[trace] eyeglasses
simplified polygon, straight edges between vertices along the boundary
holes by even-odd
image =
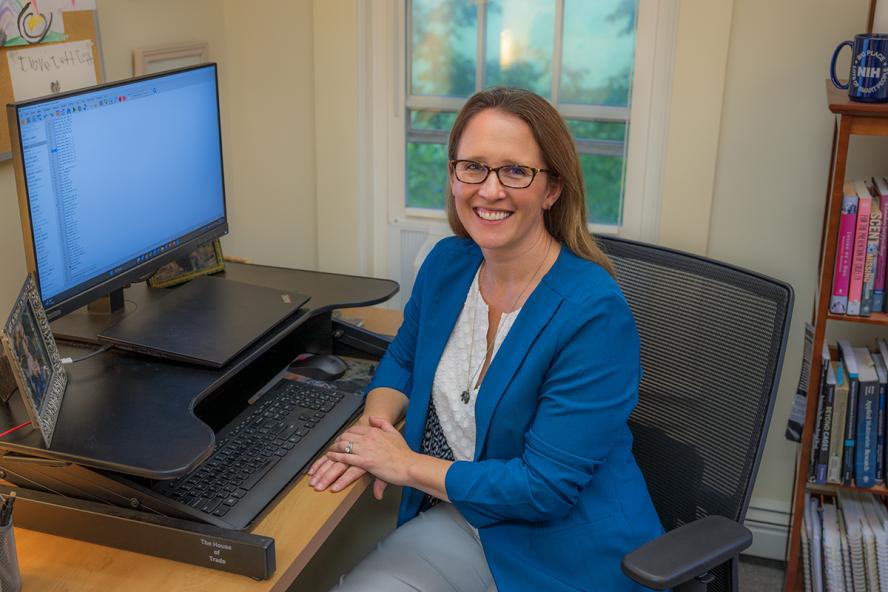
[[[520,189],[530,186],[538,173],[556,174],[551,171],[527,166],[512,164],[495,167],[491,167],[475,161],[467,160],[451,160],[450,164],[457,179],[461,182],[468,184],[480,184],[486,181],[490,173],[494,172],[502,185],[509,188]]]

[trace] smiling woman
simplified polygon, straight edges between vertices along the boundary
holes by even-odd
[[[488,166],[495,164],[519,164],[543,172],[539,181],[534,176],[525,191],[510,190],[509,195],[520,200],[536,195],[539,201],[534,214],[547,233],[564,244],[575,254],[595,262],[610,271],[610,265],[588,233],[583,178],[576,149],[564,121],[554,108],[540,96],[520,89],[497,88],[475,94],[464,106],[452,127],[448,153],[452,160],[468,158],[481,161]],[[446,205],[450,227],[457,236],[466,237],[472,235],[465,225],[473,218],[461,216],[459,196],[472,187],[452,177]],[[486,162],[472,151],[489,150],[490,156],[503,160],[496,163]],[[488,181],[480,186],[479,196],[495,197]],[[528,226],[518,232],[531,232]]]
[[[496,250],[500,257],[519,257],[531,250],[534,243],[549,244],[542,214],[556,203],[561,193],[561,183],[558,176],[548,172],[540,149],[529,126],[521,119],[504,111],[488,108],[476,114],[472,114],[474,103],[470,102],[464,111],[470,119],[464,128],[459,117],[454,128],[457,159],[451,165],[451,197],[447,206],[456,212],[458,222],[456,231],[458,235],[469,235],[488,257],[494,254],[487,250]],[[546,171],[536,180],[536,171]]]
[[[379,499],[389,483],[404,486],[397,529],[344,579],[338,590],[475,590],[639,590],[619,569],[623,554],[663,532],[631,450],[632,439],[626,422],[638,398],[639,340],[630,311],[610,273],[610,263],[587,232],[581,168],[571,137],[557,111],[543,98],[523,89],[496,88],[473,95],[455,118],[449,142],[448,218],[456,235],[439,242],[423,263],[404,313],[404,321],[370,384],[364,415],[310,469],[312,487],[337,491],[367,472],[375,477],[374,492]],[[393,426],[407,413],[403,437]]]

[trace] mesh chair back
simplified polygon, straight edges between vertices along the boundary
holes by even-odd
[[[634,315],[640,335],[643,373],[638,405],[629,422],[635,438],[634,453],[646,479],[655,506],[666,530],[715,513],[743,523],[768,429],[784,355],[793,298],[792,287],[769,278],[708,259],[663,248],[615,238],[596,237],[615,265],[618,281]],[[731,590],[733,578],[728,568],[719,568],[708,590]]]

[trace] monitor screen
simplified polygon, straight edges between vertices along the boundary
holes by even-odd
[[[227,232],[216,70],[214,63],[10,105],[9,117],[18,134],[14,149],[19,170],[19,190],[29,267],[35,272],[41,299],[50,318],[65,313],[138,279],[143,279],[161,265],[204,242]]]

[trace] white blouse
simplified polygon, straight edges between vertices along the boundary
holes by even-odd
[[[480,273],[476,273],[464,305],[439,362],[432,387],[432,396],[442,430],[456,460],[474,460],[476,429],[475,422],[475,404],[479,390],[477,383],[486,354],[488,323],[488,306],[481,295],[478,284]],[[501,315],[491,358],[491,363],[519,313],[521,309]],[[464,391],[470,392],[470,399],[467,404],[460,398]]]

